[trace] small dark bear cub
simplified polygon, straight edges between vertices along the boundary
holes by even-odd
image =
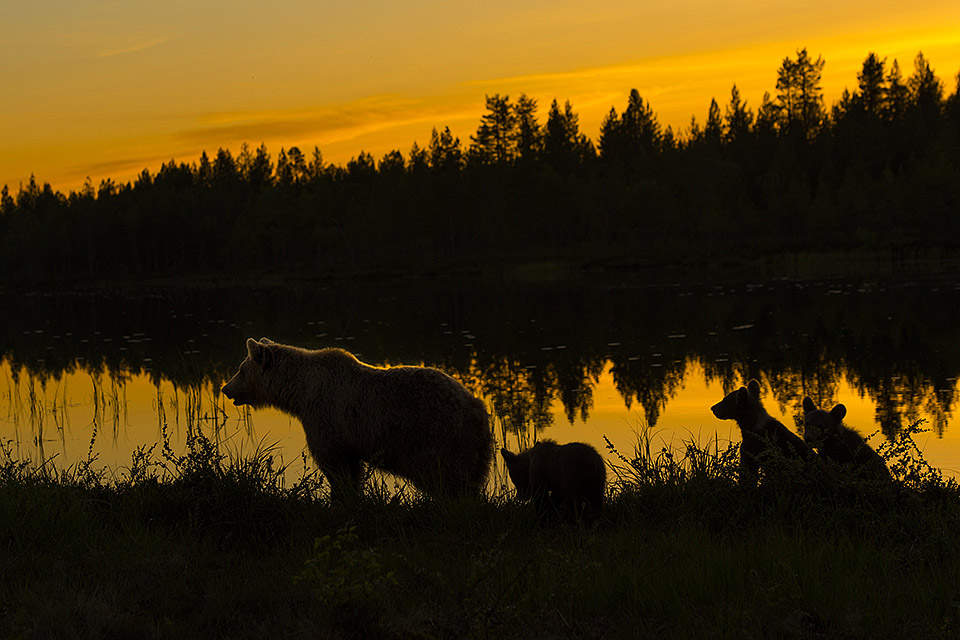
[[[501,453],[520,499],[533,501],[541,516],[547,515],[546,507],[572,518],[581,518],[586,522],[593,522],[599,517],[602,507],[606,477],[605,464],[599,453],[591,445],[575,442],[560,445],[552,440],[544,440],[517,455],[503,448]]]
[[[857,474],[882,479],[890,479],[890,473],[883,458],[854,430],[845,426],[842,422],[846,414],[846,406],[839,404],[829,411],[819,408],[810,397],[805,397],[802,404],[804,412],[804,439],[808,445],[817,449],[823,458],[828,459]]]
[[[760,468],[770,469],[770,464],[777,456],[790,459],[809,460],[814,456],[805,442],[780,422],[768,414],[761,403],[759,382],[751,379],[746,387],[741,387],[725,396],[720,402],[712,406],[711,410],[717,418],[735,420],[741,432],[740,461],[741,481],[756,481]]]

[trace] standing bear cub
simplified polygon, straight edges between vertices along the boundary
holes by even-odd
[[[559,445],[552,440],[543,440],[531,448],[517,454],[501,449],[510,477],[516,488],[518,497],[523,500],[533,500],[541,515],[545,514],[545,507],[569,510],[569,515],[582,518],[589,523],[600,515],[603,499],[606,476],[604,462],[598,452],[588,444],[576,442]]]
[[[860,434],[842,424],[847,408],[842,404],[838,404],[829,411],[819,409],[810,397],[805,397],[802,405],[804,412],[804,439],[810,447],[815,447],[823,457],[859,474],[880,479],[890,479],[890,473],[883,458],[864,441]]]
[[[742,387],[730,393],[710,408],[717,418],[735,420],[742,434],[742,442],[740,448],[740,461],[741,481],[746,480],[755,481],[761,466],[768,466],[777,457],[806,460],[812,457],[811,451],[805,442],[780,422],[768,414],[761,403],[759,383],[755,380],[750,380],[746,388]]]
[[[364,364],[342,349],[308,350],[250,338],[246,343],[248,353],[238,372],[221,390],[236,406],[275,407],[299,419],[305,431],[307,444],[314,460],[330,484],[332,498],[340,499],[344,493],[357,490],[364,476],[364,463],[411,481],[419,490],[432,494],[482,494],[493,457],[493,439],[485,406],[458,382],[436,368],[405,366],[386,369]]]

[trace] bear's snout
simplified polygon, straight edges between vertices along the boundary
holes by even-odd
[[[234,383],[235,379],[230,381],[221,388],[221,393],[227,398],[233,401],[235,405],[240,406],[242,403],[239,398],[241,394]]]

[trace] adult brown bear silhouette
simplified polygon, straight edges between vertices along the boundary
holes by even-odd
[[[482,494],[493,458],[493,439],[485,406],[457,381],[435,368],[404,366],[384,369],[360,363],[352,354],[340,349],[309,350],[251,338],[246,341],[247,355],[236,374],[221,390],[238,406],[275,407],[299,419],[305,431],[307,444],[314,460],[330,483],[331,498],[341,498],[345,493],[358,490],[365,464],[410,480],[419,490],[432,494]]]

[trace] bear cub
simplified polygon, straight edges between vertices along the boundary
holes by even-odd
[[[546,515],[546,507],[574,518],[581,517],[587,522],[592,522],[598,518],[602,507],[606,477],[605,464],[599,453],[591,445],[575,442],[560,445],[552,440],[544,440],[517,455],[503,448],[501,453],[520,500],[532,500],[541,516]]]
[[[857,473],[879,478],[890,479],[890,473],[883,458],[854,430],[845,426],[842,422],[846,414],[846,407],[842,404],[838,404],[828,411],[818,408],[815,402],[809,397],[805,397],[802,404],[804,413],[804,439],[808,445],[817,449],[821,456]]]
[[[765,411],[760,398],[760,387],[757,380],[750,380],[746,387],[742,387],[730,393],[710,409],[718,419],[728,419],[735,420],[742,434],[742,441],[740,447],[740,460],[741,480],[750,479],[755,481],[761,466],[768,466],[774,455],[792,459],[808,460],[812,457],[812,453],[806,442]]]

